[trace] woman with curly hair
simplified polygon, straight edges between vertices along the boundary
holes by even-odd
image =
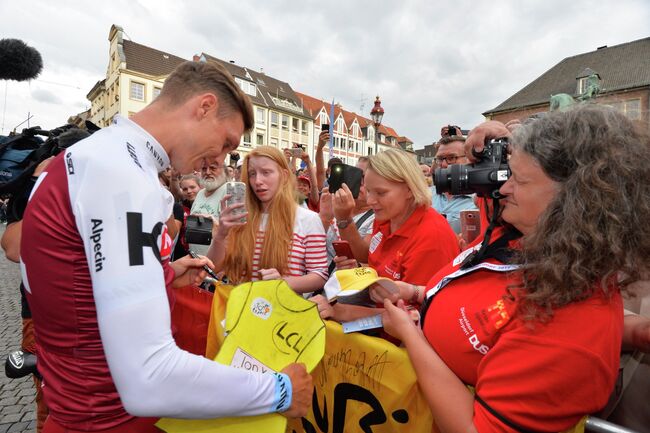
[[[646,227],[650,217],[650,140],[647,129],[640,128],[614,109],[590,104],[565,112],[549,113],[516,129],[510,138],[511,155],[509,162],[512,174],[499,191],[504,196],[501,217],[505,224],[494,231],[490,244],[480,257],[467,258],[472,249],[462,253],[430,281],[423,294],[422,329],[417,328],[403,308],[403,301],[385,300],[384,329],[404,342],[440,432],[467,432],[562,431],[575,425],[584,415],[598,411],[606,404],[617,375],[623,323],[622,293],[630,284],[650,276],[650,232]],[[509,136],[509,130],[494,121],[478,126],[467,139],[470,146],[489,138]],[[468,393],[465,384],[475,387],[475,395]]]
[[[326,236],[318,214],[297,205],[295,179],[283,154],[276,147],[260,146],[251,151],[244,160],[242,168],[242,177],[246,187],[246,214],[234,214],[234,210],[245,205],[239,203],[227,208],[222,204],[223,209],[216,234],[213,239],[207,255],[215,264],[216,270],[224,272],[230,282],[236,284],[248,281],[284,279],[293,290],[299,293],[311,292],[323,286],[327,275]],[[247,220],[243,223],[242,216]]]

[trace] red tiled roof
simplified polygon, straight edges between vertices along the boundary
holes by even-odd
[[[324,108],[329,117],[331,107],[331,103],[310,96],[296,91],[296,95],[303,101],[304,107],[310,110],[314,119],[320,111],[320,110]],[[342,113],[347,128],[350,128],[355,118],[359,124],[360,128],[364,128],[373,123],[371,119],[361,116],[356,113],[341,109],[338,105],[335,105],[335,120]],[[379,132],[388,137],[400,137],[395,130],[382,124],[379,128]]]
[[[311,112],[312,117],[316,117],[316,116],[325,105],[323,101],[301,93],[296,91],[295,92],[297,97],[302,100],[304,108]],[[328,113],[329,115],[329,110]]]
[[[398,143],[406,142],[413,143],[413,141],[408,138],[409,137],[403,136],[398,138]]]

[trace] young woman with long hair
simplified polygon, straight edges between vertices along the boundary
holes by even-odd
[[[327,275],[327,266],[324,230],[318,214],[298,206],[296,200],[296,181],[283,154],[276,147],[260,146],[251,151],[245,158],[242,168],[242,180],[246,185],[246,203],[223,208],[218,227],[207,255],[214,261],[216,269],[223,272],[233,284],[258,280],[284,279],[292,289],[299,293],[311,292],[323,286]],[[246,214],[233,214],[234,209],[246,207]]]

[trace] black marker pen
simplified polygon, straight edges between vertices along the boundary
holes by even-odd
[[[208,267],[207,265],[203,265],[203,269],[207,272],[210,277],[216,280],[219,280],[219,277],[215,274],[213,270]],[[194,251],[190,250],[189,251],[189,255],[193,258],[200,258]]]

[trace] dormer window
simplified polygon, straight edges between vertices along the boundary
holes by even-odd
[[[336,120],[335,127],[336,125],[335,129],[337,132],[344,133],[345,131],[345,125],[342,119],[340,119],[340,118]]]
[[[599,94],[601,77],[598,73],[590,68],[586,68],[576,76],[577,83],[576,90],[576,96],[585,95],[589,92],[590,93],[589,98],[593,97],[597,92]],[[590,86],[592,87],[590,91]]]
[[[238,77],[235,77],[235,81],[244,93],[245,93],[251,96],[256,96],[256,91],[257,89],[255,84],[251,82],[242,79]]]
[[[580,95],[584,93],[586,89],[588,77],[584,77],[579,79],[578,80],[577,85],[577,89],[576,94]]]
[[[321,112],[320,115],[320,124],[328,124],[328,117],[326,113],[325,112]]]

